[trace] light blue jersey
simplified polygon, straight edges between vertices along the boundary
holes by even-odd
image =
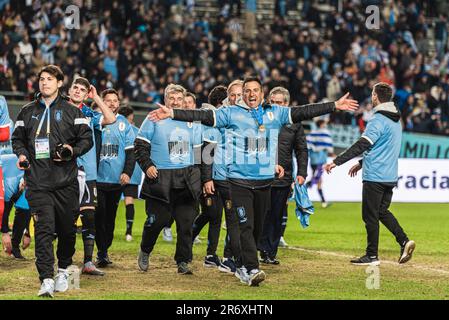
[[[124,116],[117,114],[115,123],[102,127],[102,143],[100,155],[100,162],[98,170],[97,183],[120,184],[120,175],[122,174],[125,164],[126,157],[125,150],[132,149],[135,136],[132,127]]]
[[[10,127],[11,123],[10,124],[11,120],[9,116],[8,106],[7,105],[6,100],[3,95],[2,97],[0,94],[0,129]],[[10,141],[12,131],[10,131],[10,136],[8,140]],[[2,166],[1,159],[0,161],[0,166]]]
[[[202,145],[202,124],[178,121],[170,119],[166,119],[155,123],[146,118],[138,133],[137,138],[151,144],[151,160],[158,169],[179,169],[194,165],[194,147],[198,147]]]
[[[370,149],[363,154],[363,181],[380,182],[388,182],[395,183],[398,179],[398,160],[401,146],[402,128],[400,121],[396,122],[379,113],[375,113],[368,123],[365,132],[361,135],[372,144]]]
[[[143,173],[139,165],[136,164],[130,182],[130,184],[135,185],[140,185],[142,178]],[[138,131],[139,133],[139,128],[133,125],[132,124],[132,128],[135,136],[137,137]]]
[[[256,120],[249,108],[241,106],[231,106],[214,111],[215,122],[214,126],[218,128],[226,128],[225,137],[225,157],[231,161],[227,166],[228,178],[232,179],[255,180],[266,180],[273,179],[275,174],[275,170],[279,131],[283,125],[292,123],[291,118],[290,108],[272,105],[259,110],[263,126]]]
[[[4,194],[5,202],[10,201],[11,197],[19,191],[19,187],[20,181],[23,176],[24,172],[18,169],[16,165],[19,158],[14,154],[9,154],[0,156],[0,161],[2,161],[4,191],[5,195]]]
[[[226,153],[225,144],[225,129],[219,129],[206,126],[203,126],[203,139],[204,141],[216,144],[213,161],[212,170],[212,179],[218,181],[227,181],[227,165],[229,165],[229,160],[225,158]]]
[[[89,122],[89,125],[92,131],[93,147],[86,153],[80,157],[77,158],[77,163],[78,167],[83,167],[86,174],[86,181],[97,181],[97,167],[95,138],[94,129],[101,130],[101,124],[103,117],[101,113],[94,111],[87,106],[83,104],[81,110],[82,112]]]

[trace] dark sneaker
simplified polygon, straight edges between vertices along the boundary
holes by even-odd
[[[149,264],[149,258],[150,254],[146,253],[141,250],[140,250],[138,258],[138,265],[140,270],[145,272],[148,270]]]
[[[104,257],[98,257],[98,255],[95,263],[97,267],[101,268],[105,268],[112,264],[112,263],[108,256],[107,255]]]
[[[204,267],[212,268],[216,268],[220,266],[221,262],[217,255],[207,255],[205,258],[204,263]]]
[[[15,259],[20,260],[26,260],[26,259],[21,253],[20,249],[18,248],[12,248],[11,253],[11,254]]]
[[[223,258],[223,260],[220,264],[218,268],[219,271],[232,274],[235,274],[236,270],[237,269],[234,261],[230,258]]]
[[[248,275],[249,275],[248,284],[250,286],[259,286],[259,282],[260,283],[266,279],[266,276],[264,272],[258,269],[254,269],[250,271]]]
[[[275,265],[279,265],[280,263],[280,261],[275,258],[272,258],[266,257],[262,259],[260,259],[260,261],[261,263]]]
[[[89,261],[85,263],[82,269],[82,274],[84,274],[96,276],[104,276],[105,274],[106,273],[102,271],[96,268],[96,267],[92,261]]]
[[[184,275],[191,275],[193,274],[192,270],[191,270],[186,262],[182,262],[178,264],[178,273]]]
[[[401,251],[399,261],[398,259],[399,264],[403,264],[409,261],[412,257],[413,252],[416,246],[414,241],[412,240],[410,240],[406,242],[404,246],[401,247]]]
[[[350,260],[351,264],[355,265],[366,266],[379,266],[380,264],[380,262],[377,256],[369,256],[365,255],[365,256],[356,259]]]

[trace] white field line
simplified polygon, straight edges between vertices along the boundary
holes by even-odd
[[[411,263],[403,264],[405,265],[400,265],[396,262],[387,260],[381,260],[381,265],[386,264],[395,266],[400,267],[409,267],[423,271],[429,272],[436,273],[449,276],[449,271],[441,269],[428,267]],[[327,251],[307,249],[298,247],[289,246],[287,249],[305,252],[314,254],[318,254],[337,257],[350,259],[355,257],[350,255],[340,253]]]

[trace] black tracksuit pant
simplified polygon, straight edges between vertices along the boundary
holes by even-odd
[[[232,208],[231,193],[230,195],[229,183],[215,182],[215,194],[204,198],[202,202],[202,213],[195,220],[193,227],[193,239],[200,233],[202,228],[209,222],[209,225],[207,255],[215,255],[217,248],[219,239],[222,216],[223,208],[225,209],[225,216],[227,231],[227,235],[225,241],[224,257],[238,259],[240,258],[240,238],[238,220],[235,212]]]
[[[187,187],[182,189],[171,189],[170,199],[169,203],[154,199],[146,199],[145,203],[147,218],[144,224],[141,246],[141,250],[147,253],[151,253],[162,229],[167,226],[172,215],[176,223],[177,233],[177,240],[176,245],[175,260],[177,264],[190,261],[192,256],[192,228],[193,222],[197,213],[197,202]]]
[[[95,224],[96,232],[95,239],[97,246],[98,252],[97,254],[99,258],[104,258],[108,255],[108,250],[112,244],[114,236],[115,223],[117,211],[122,192],[122,189],[120,185],[109,185],[97,183],[98,199],[98,206],[95,215]]]
[[[79,211],[79,192],[78,183],[76,180],[73,185],[67,187],[52,191],[27,190],[26,197],[35,222],[35,247],[36,265],[39,275],[41,281],[47,278],[53,278],[54,274],[54,256],[53,241],[57,236],[58,240],[56,255],[58,259],[58,267],[64,269],[72,264],[72,257],[75,252],[76,230],[76,218]]]
[[[281,236],[283,232],[284,212],[287,206],[287,202],[291,189],[290,185],[285,187],[271,187],[271,205],[264,222],[263,231],[259,244],[259,248],[262,258],[267,257],[273,259],[276,257]]]
[[[236,211],[237,217],[239,221],[241,251],[242,263],[248,271],[259,268],[257,245],[262,233],[265,217],[270,207],[271,186],[264,187],[259,189],[253,189],[247,188],[234,184],[230,184],[233,207]]]
[[[30,210],[25,210],[17,208],[16,208],[14,220],[13,224],[12,237],[11,239],[12,247],[17,250],[19,249],[21,240],[22,240],[24,233],[25,230],[29,228],[29,226],[31,215]]]
[[[220,198],[217,191],[212,195],[203,196],[201,200],[201,214],[197,216],[193,224],[193,230],[192,239],[195,239],[201,231],[204,226],[209,223],[208,237],[207,250],[207,255],[216,255],[216,252],[219,240],[221,223],[222,217],[223,206]]]
[[[391,203],[394,185],[392,184],[364,181],[363,183],[362,216],[365,223],[367,234],[367,245],[366,254],[369,256],[378,256],[379,230],[379,221],[383,223],[388,230],[395,236],[399,245],[403,245],[409,240],[397,220],[389,210],[388,210]]]

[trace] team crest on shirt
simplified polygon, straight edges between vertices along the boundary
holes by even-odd
[[[55,113],[55,119],[58,123],[59,122],[62,120],[62,114],[63,114],[62,110],[56,110]]]
[[[226,200],[225,202],[225,206],[227,210],[230,210],[232,207],[232,201],[230,200]]]
[[[193,123],[192,122],[188,122],[187,125],[188,128],[192,128],[193,127]]]
[[[274,120],[274,116],[273,112],[267,112],[267,115],[270,121],[273,121]]]
[[[247,220],[246,212],[244,207],[238,207],[237,210],[237,212],[240,224],[241,223],[245,223]]]
[[[120,122],[119,125],[119,129],[120,131],[124,131],[126,128],[126,126],[124,122]]]

